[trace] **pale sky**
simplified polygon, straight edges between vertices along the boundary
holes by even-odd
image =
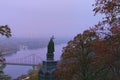
[[[56,36],[57,37],[73,37],[79,33],[80,33],[97,23],[101,18],[100,16],[93,16],[94,14],[92,11],[92,5],[94,2],[94,0],[0,0],[0,25],[6,25],[6,24],[11,28],[13,37],[25,37],[29,38],[33,37],[37,38],[38,37],[49,37],[52,35]]]

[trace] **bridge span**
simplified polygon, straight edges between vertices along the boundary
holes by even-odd
[[[5,60],[4,62],[0,62],[0,64],[4,64],[3,63],[5,64],[12,65],[17,65],[30,66],[37,66],[43,61],[41,57],[35,54],[33,54],[23,57],[18,58],[9,60]]]

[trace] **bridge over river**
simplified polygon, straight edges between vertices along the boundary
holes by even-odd
[[[38,66],[39,65],[41,61],[43,61],[41,57],[39,56],[41,55],[31,54],[30,55],[21,57],[20,55],[19,57],[8,60],[4,61],[5,64],[10,65],[17,65],[30,66]]]
[[[6,60],[6,62],[4,63],[8,64],[4,69],[4,73],[11,76],[12,78],[13,79],[14,79],[19,76],[25,74],[27,74],[29,70],[33,69],[33,66],[37,66],[39,64],[44,60],[46,60],[46,58],[47,48],[41,48],[39,49],[31,50],[27,50],[19,51],[16,53],[15,53],[8,55],[4,56],[4,57]],[[55,53],[54,57],[55,55],[55,60],[59,60],[60,58],[61,52],[62,54],[62,48],[67,44],[58,44],[60,45],[55,45],[55,51],[54,55]]]

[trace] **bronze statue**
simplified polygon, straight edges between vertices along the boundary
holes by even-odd
[[[55,76],[54,77],[54,73],[57,67],[57,61],[54,60],[54,49],[55,51],[54,46],[54,40],[53,42],[54,37],[52,36],[50,39],[49,43],[48,41],[47,52],[46,57],[46,61],[43,61],[42,65],[43,65],[39,71],[38,75],[39,73],[38,77],[38,80],[57,80]]]
[[[53,42],[54,37],[53,35],[50,39],[49,44],[48,42],[47,53],[47,60],[54,60],[54,40]]]
[[[48,52],[46,53],[52,53],[50,54],[54,53],[54,42],[53,39],[54,39],[53,35],[50,39],[50,40],[48,44]]]

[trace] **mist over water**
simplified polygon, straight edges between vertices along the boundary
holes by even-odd
[[[13,62],[17,62],[17,59],[19,63],[19,58],[23,58],[21,59],[24,60],[26,59],[26,56],[33,55],[33,54],[39,56],[39,59],[36,60],[38,60],[37,63],[42,63],[43,60],[47,60],[46,59],[47,48],[42,48],[33,50],[28,50],[18,51],[18,52],[8,56],[5,56],[6,60],[6,62],[11,62],[9,61]],[[7,65],[4,70],[4,73],[11,76],[13,80],[14,79],[17,78],[17,77],[28,73],[28,71],[32,69],[32,66],[28,66],[18,65]],[[58,44],[60,45],[55,45],[54,60],[58,61],[59,59],[60,61],[60,57],[62,53],[62,48],[66,46],[66,44]],[[24,62],[26,63],[25,60]]]

